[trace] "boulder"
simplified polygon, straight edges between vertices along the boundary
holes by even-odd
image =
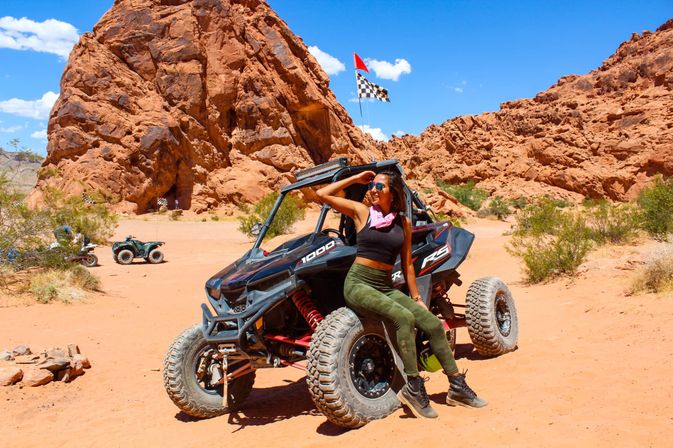
[[[71,194],[94,190],[118,200],[116,208],[141,213],[157,208],[157,198],[167,198],[169,210],[176,206],[197,211],[256,200],[276,187],[275,180],[291,178],[291,171],[348,154],[353,160],[363,162],[366,148],[380,156],[372,141],[357,128],[329,88],[329,78],[300,38],[293,33],[264,0],[117,0],[90,33],[84,33],[71,53],[61,80],[61,92],[49,119],[47,155],[31,203],[40,203],[43,191],[50,186]],[[213,172],[228,180],[244,177],[249,185],[240,190],[220,188],[210,180]]]
[[[1,352],[0,353],[0,360],[5,361],[10,361],[14,359],[13,354],[7,351],[3,351]]]
[[[19,345],[14,348],[12,352],[14,356],[21,356],[30,355],[33,353],[32,352],[28,346],[24,345]]]
[[[26,386],[34,387],[43,385],[47,384],[52,381],[53,381],[54,377],[53,373],[48,370],[30,366],[32,367],[25,368],[22,384]]]
[[[17,367],[5,367],[0,369],[0,386],[9,386],[15,384],[23,378],[23,370]]]
[[[48,370],[54,372],[67,368],[71,363],[71,359],[64,357],[59,357],[55,358],[49,358],[37,364],[37,367]]]

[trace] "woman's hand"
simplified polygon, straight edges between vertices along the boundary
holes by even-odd
[[[372,181],[375,178],[376,174],[372,171],[364,171],[364,172],[354,175],[353,178],[354,182],[365,185]]]

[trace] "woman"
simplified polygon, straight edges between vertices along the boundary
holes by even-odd
[[[405,204],[405,193],[400,175],[389,170],[376,175],[373,171],[366,171],[324,187],[317,191],[317,195],[323,202],[353,219],[357,230],[357,256],[346,278],[344,289],[344,296],[348,306],[363,314],[374,314],[393,322],[396,329],[396,339],[408,381],[398,394],[400,401],[410,407],[415,415],[434,419],[437,415],[430,405],[423,379],[419,376],[415,341],[415,326],[429,335],[432,351],[439,360],[449,379],[450,386],[447,396],[447,404],[475,407],[485,406],[487,402],[479,398],[465,382],[465,375],[459,373],[442,324],[439,318],[429,311],[421,299],[417,285],[411,254],[412,229],[410,220],[403,215]],[[340,197],[339,192],[356,183],[368,185],[372,204],[370,208],[359,202]],[[391,273],[398,253],[402,261],[402,270],[411,297],[392,287]]]

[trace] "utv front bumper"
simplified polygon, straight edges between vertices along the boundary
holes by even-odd
[[[246,308],[240,312],[234,312],[230,309],[226,311],[216,311],[223,308],[222,306],[214,307],[215,311],[214,316],[207,304],[201,304],[203,314],[202,325],[202,330],[205,338],[208,342],[222,344],[235,344],[243,349],[247,344],[246,334],[261,317],[283,301],[294,292],[306,286],[303,280],[296,280],[296,277],[292,276],[265,291],[251,290],[245,292]]]

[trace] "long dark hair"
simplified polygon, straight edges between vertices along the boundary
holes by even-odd
[[[386,175],[388,179],[389,187],[392,193],[391,212],[404,212],[406,208],[406,196],[404,190],[404,186],[401,177],[397,172],[390,170],[386,170],[377,174]]]

